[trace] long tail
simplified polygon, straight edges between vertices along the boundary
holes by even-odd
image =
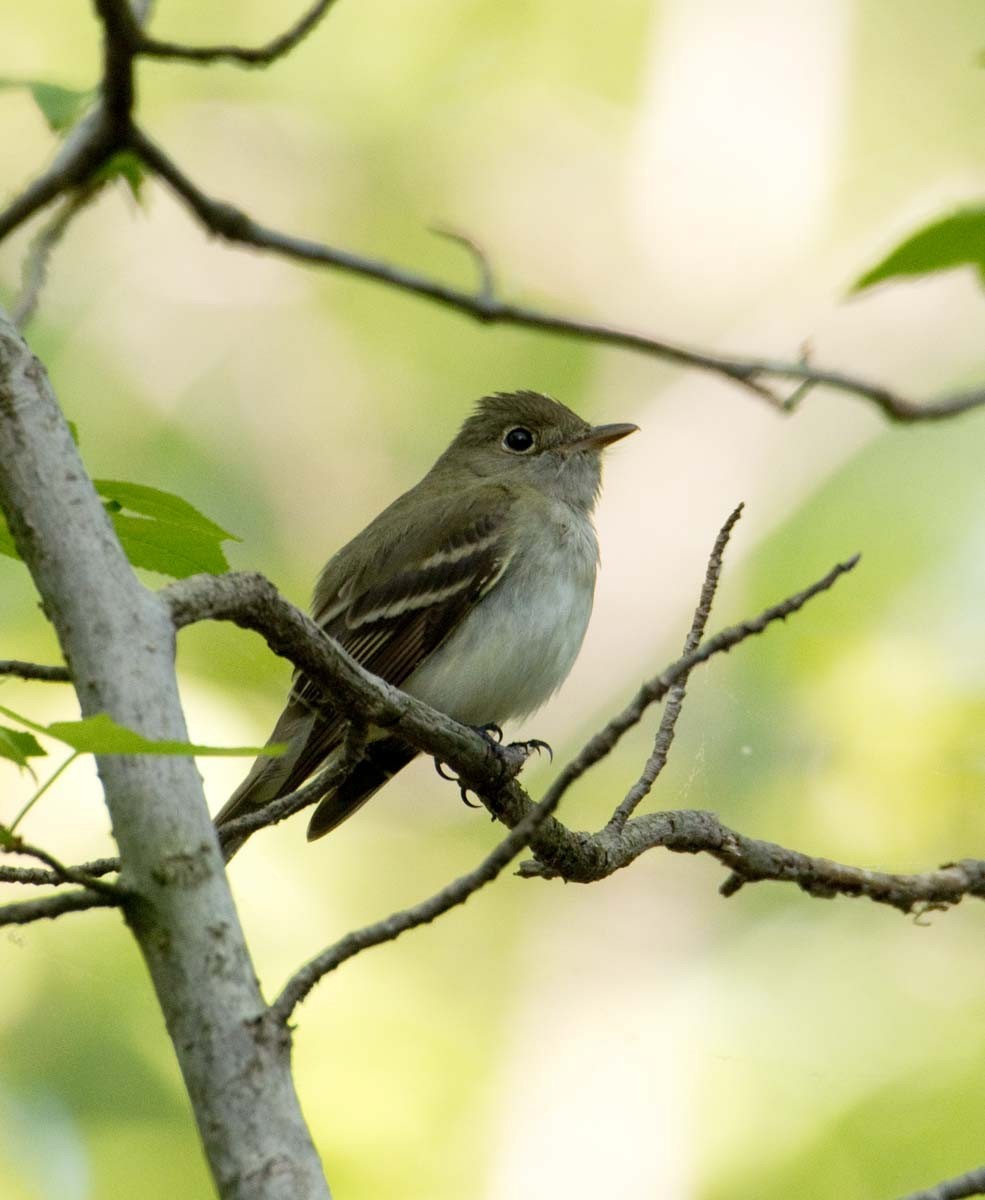
[[[249,773],[216,816],[215,821],[219,827],[247,813],[254,811],[294,790],[329,762],[340,745],[344,725],[342,721],[323,722],[301,705],[291,704],[283,712],[269,740],[288,744],[288,751],[280,758],[260,757],[255,761]],[[320,796],[308,829],[308,840],[315,840],[335,828],[355,812],[385,783],[415,757],[417,752],[396,738],[383,738],[369,743],[362,758],[346,779]],[[227,862],[245,842],[248,834],[225,844]]]
[[[342,783],[322,796],[308,826],[307,839],[312,842],[330,832],[360,808],[391,778],[415,757],[418,752],[397,738],[384,738],[367,745],[361,760]]]

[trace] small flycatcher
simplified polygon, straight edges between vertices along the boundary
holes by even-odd
[[[600,490],[602,449],[638,429],[634,424],[589,425],[565,406],[541,394],[523,391],[485,397],[425,477],[388,507],[327,563],[316,585],[312,615],[325,631],[369,671],[466,725],[493,725],[534,712],[561,686],[577,658],[591,613],[599,555],[591,516]],[[327,715],[316,685],[298,673],[286,707],[270,738],[289,745],[282,758],[260,757],[216,818],[220,824],[260,807],[300,786],[339,752],[346,729],[345,714]],[[323,836],[351,815],[418,753],[398,738],[382,735],[370,739],[362,758],[346,780],[321,796],[308,828],[309,841]]]

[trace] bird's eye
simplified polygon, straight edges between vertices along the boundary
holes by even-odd
[[[533,433],[525,427],[519,426],[510,429],[504,434],[502,444],[506,449],[516,453],[525,453],[533,447],[535,439]]]

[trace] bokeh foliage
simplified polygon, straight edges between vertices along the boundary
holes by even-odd
[[[729,565],[719,619],[746,616],[861,549],[864,568],[795,622],[697,676],[658,804],[713,808],[742,831],[851,861],[907,870],[982,852],[985,416],[895,430],[824,394],[787,421],[705,380],[682,398],[676,373],[619,354],[515,331],[485,329],[377,287],[208,243],[155,185],[145,186],[142,208],[122,186],[81,217],[58,254],[30,342],[47,365],[93,475],[175,492],[242,540],[226,547],[233,567],[261,569],[301,603],[322,560],[431,463],[474,395],[509,386],[543,388],[598,419],[640,421],[640,458],[614,457],[609,469],[598,653],[533,730],[569,750],[644,673],[674,656],[700,576],[673,557],[681,525],[699,560],[740,489],[761,487]],[[468,229],[490,250],[502,287],[557,309],[778,354],[819,330],[818,355],[908,388],[951,388],[985,378],[981,302],[967,271],[840,304],[854,280],[913,229],[985,194],[979,147],[985,99],[980,8],[969,0],[846,0],[826,7],[828,41],[804,47],[774,4],[765,27],[725,2],[591,5],[585,2],[339,3],[323,29],[271,72],[144,64],[140,108],[147,125],[210,192],[236,200],[263,221],[467,281],[472,267],[462,250],[426,231],[441,221]],[[825,904],[772,885],[721,902],[709,864],[656,855],[594,889],[505,881],[437,924],[346,966],[302,1008],[295,1055],[302,1100],[340,1197],[594,1196],[604,1166],[613,1196],[691,1200],[888,1197],[968,1168],[981,1158],[981,910],[970,905],[918,924],[859,902]],[[142,968],[117,917],[100,912],[5,936],[0,1001],[0,1163],[10,1200],[210,1195],[186,1101]],[[313,849],[291,825],[255,840],[232,873],[265,989],[333,937],[422,895],[473,864],[496,836],[421,764],[388,789],[350,827]],[[823,155],[829,190],[798,250],[760,275],[774,233],[738,210],[738,185],[759,187],[763,207],[783,174],[768,128],[742,176],[718,191],[719,229],[687,225],[688,183],[765,115],[744,104],[743,64],[766,36],[774,65],[826,56],[839,120]],[[289,672],[243,632],[204,625],[181,634],[179,663],[195,741],[236,745],[264,738]],[[87,5],[0,0],[0,73],[84,93],[96,77],[99,40]],[[689,41],[722,46],[735,100],[650,176],[651,135],[698,101],[674,92]],[[81,766],[32,815],[31,837],[66,859],[105,851],[109,833],[92,776]],[[285,18],[278,6],[161,0],[156,31],[189,40],[262,40]],[[53,660],[57,653],[20,564],[0,559],[3,655]],[[28,177],[56,140],[27,89],[0,90],[7,191]],[[565,816],[578,828],[601,821],[647,749],[647,729],[571,797]],[[64,692],[7,683],[0,700],[44,723],[77,715]],[[669,249],[683,240],[686,259],[715,246],[713,298],[697,273],[671,274]],[[704,466],[730,449],[753,464],[718,496]],[[0,251],[0,296],[12,298],[27,237]],[[241,768],[202,763],[216,807]],[[33,785],[1,761],[9,817]],[[773,106],[797,123],[795,86],[779,79]],[[643,596],[653,616],[618,618],[622,597]],[[645,522],[666,479],[657,534]]]

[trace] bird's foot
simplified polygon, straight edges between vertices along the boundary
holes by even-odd
[[[502,745],[503,730],[496,724],[486,725],[473,727],[487,742],[496,747],[508,778],[514,777],[522,768],[533,753],[546,752],[553,762],[553,749],[548,743],[540,739],[534,739]],[[442,778],[458,785],[462,802],[471,808],[481,807],[479,803],[470,799],[468,786],[462,782],[459,776],[448,770],[446,764],[436,757],[434,763],[437,774]]]
[[[447,769],[446,764],[437,758],[433,759],[437,774],[443,779],[456,783],[459,787],[460,797],[463,803],[470,808],[476,808],[481,807],[480,802],[469,800],[469,788],[461,781],[460,777]]]
[[[553,749],[547,742],[540,739],[531,739],[526,741],[510,743],[504,748],[507,750],[515,750],[523,753],[524,759],[528,758],[534,753],[547,752],[550,761],[553,762]]]

